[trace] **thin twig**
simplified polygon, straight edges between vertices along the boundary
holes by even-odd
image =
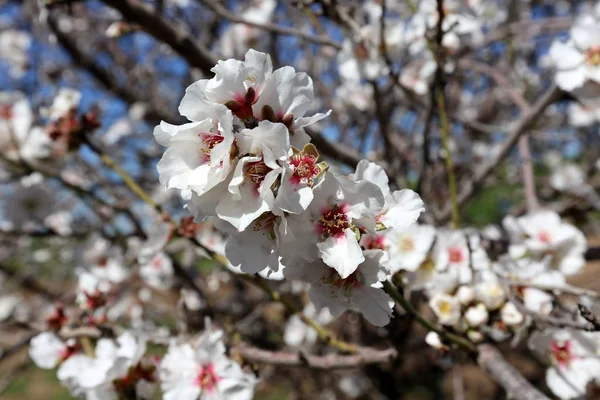
[[[269,23],[258,23],[246,20],[229,11],[226,7],[213,0],[203,0],[201,1],[217,15],[234,23],[239,23],[254,27],[263,30],[272,32],[283,35],[295,36],[306,41],[322,45],[332,47],[337,50],[341,50],[342,46],[341,44],[325,36],[315,36],[298,29],[289,28]]]
[[[556,85],[552,85],[546,92],[531,108],[529,112],[525,114],[521,117],[510,131],[507,138],[502,144],[499,150],[489,162],[473,174],[473,178],[467,182],[458,195],[458,202],[459,206],[464,205],[475,193],[477,188],[481,186],[486,178],[496,169],[499,164],[514,146],[520,137],[537,119],[545,110],[549,105],[558,100],[562,92]],[[447,206],[440,212],[436,214],[436,219],[440,222],[445,222],[452,216],[452,210],[451,206]]]
[[[396,349],[390,348],[380,350],[369,348],[361,348],[357,353],[348,355],[332,354],[322,355],[322,356],[306,354],[302,352],[285,352],[271,351],[245,345],[238,345],[231,351],[239,354],[248,361],[264,364],[293,367],[308,367],[316,369],[333,369],[354,368],[371,364],[383,363],[391,361],[398,356]]]
[[[580,303],[578,306],[579,311],[582,317],[587,321],[593,326],[595,331],[600,331],[600,321],[592,312],[589,308],[584,305]]]

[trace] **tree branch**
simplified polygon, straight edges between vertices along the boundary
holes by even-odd
[[[218,2],[213,0],[203,0],[202,2],[217,15],[234,23],[239,23],[258,28],[264,30],[283,35],[295,36],[301,39],[318,44],[332,47],[337,50],[341,50],[342,46],[340,43],[332,40],[325,36],[315,36],[304,32],[298,29],[289,28],[273,24],[267,23],[263,24],[250,21],[244,19],[231,12],[225,7]]]
[[[145,118],[151,122],[156,123],[162,120],[168,121],[173,123],[182,119],[179,116],[164,109],[159,109],[154,107],[149,103],[143,99],[143,97],[135,87],[129,84],[120,82],[114,74],[103,68],[100,65],[93,57],[85,53],[77,44],[75,40],[66,33],[60,30],[58,26],[58,21],[55,15],[50,14],[47,19],[49,28],[56,37],[58,41],[71,58],[73,62],[81,68],[87,71],[107,89],[129,104],[140,102],[145,104],[147,108]]]
[[[349,355],[329,354],[321,356],[306,354],[302,352],[282,352],[270,351],[246,345],[235,346],[233,351],[239,354],[248,361],[272,365],[294,367],[307,367],[317,369],[352,368],[359,367],[370,364],[384,363],[392,360],[398,356],[397,351],[393,348],[381,350],[370,348],[361,348],[354,354]]]
[[[496,382],[505,389],[509,398],[520,400],[551,400],[539,391],[528,381],[524,378],[522,374],[518,371],[504,359],[499,351],[491,345],[487,344],[482,344],[477,347],[479,354],[477,360],[478,365]]]
[[[106,4],[116,9],[122,14],[125,19],[135,23],[142,27],[142,29],[159,41],[166,43],[178,54],[188,62],[191,66],[199,68],[205,75],[212,75],[211,69],[217,62],[216,58],[190,35],[178,27],[176,23],[169,21],[164,17],[155,11],[153,7],[147,3],[139,1],[129,0],[101,0]]]
[[[530,111],[521,117],[510,131],[507,138],[502,145],[500,149],[490,162],[479,170],[475,172],[473,177],[462,189],[459,194],[458,199],[459,205],[464,205],[475,193],[476,189],[480,187],[485,179],[490,175],[518,141],[521,136],[535,121],[545,110],[551,104],[559,98],[562,92],[556,85],[552,85],[540,99],[531,107]],[[451,215],[451,207],[447,205],[440,213],[436,214],[436,219],[441,223],[447,222]]]

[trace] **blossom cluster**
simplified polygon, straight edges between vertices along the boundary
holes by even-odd
[[[210,219],[218,229],[229,235],[224,251],[229,262],[247,274],[266,270],[266,274],[282,272],[285,277],[311,283],[310,299],[319,308],[327,307],[335,317],[350,309],[357,309],[371,322],[380,326],[388,323],[391,313],[391,300],[381,289],[380,282],[390,275],[384,264],[388,254],[383,250],[369,247],[370,236],[382,231],[402,229],[414,224],[424,208],[419,196],[411,190],[390,191],[386,172],[379,166],[366,160],[359,163],[355,172],[347,176],[333,174],[319,156],[304,128],[323,118],[328,114],[306,115],[314,97],[312,79],[288,66],[273,71],[270,56],[250,49],[243,61],[231,59],[219,62],[213,69],[215,77],[197,82],[188,87],[178,110],[192,122],[177,126],[162,122],[154,131],[155,139],[167,148],[158,166],[160,181],[169,188],[179,189],[196,221]]]
[[[91,399],[119,399],[124,398],[151,399],[159,386],[163,392],[163,398],[168,400],[183,399],[233,398],[242,400],[252,398],[256,379],[252,373],[246,372],[226,355],[226,348],[222,339],[223,331],[211,329],[210,321],[206,320],[206,330],[191,343],[173,340],[169,345],[166,355],[161,359],[148,353],[148,338],[125,331],[115,339],[104,338],[98,339],[93,349],[90,338],[83,338],[80,342],[74,339],[62,340],[57,333],[50,331],[40,333],[31,340],[29,354],[37,366],[44,369],[53,369],[58,367],[57,377],[73,396]],[[67,318],[60,309],[49,319],[55,323],[54,328],[67,324]]]

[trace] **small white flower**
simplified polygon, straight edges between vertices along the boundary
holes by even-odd
[[[76,352],[76,347],[74,342],[69,344],[64,343],[60,338],[53,333],[47,332],[43,332],[32,338],[30,343],[29,354],[32,359],[37,366],[44,369],[54,369],[60,362],[64,361]]]
[[[438,333],[431,331],[430,330],[425,337],[425,341],[427,344],[435,349],[439,350],[443,350],[447,349],[447,346],[443,344],[440,337]]]
[[[554,333],[547,350],[549,354],[553,366],[546,371],[546,383],[552,392],[558,397],[562,399],[570,399],[579,398],[586,393],[587,384],[598,377],[598,372],[600,369],[600,360],[594,352],[585,343],[585,338],[571,334],[568,330],[561,330]]]
[[[250,400],[253,396],[254,387],[256,380],[253,375],[245,373],[238,364],[228,359],[225,355],[225,347],[221,340],[222,331],[213,332],[208,330],[200,336],[193,346],[188,344],[171,344],[160,365],[160,373],[161,387],[164,393],[163,398],[167,400],[190,400],[219,398],[223,399]]]
[[[474,289],[470,286],[460,286],[456,292],[456,296],[462,305],[467,305],[473,301],[475,297],[475,293]]]
[[[461,316],[460,303],[456,297],[444,294],[437,294],[432,297],[429,302],[430,307],[438,319],[439,323],[443,325],[453,326],[453,325],[457,324]]]
[[[507,302],[501,309],[501,318],[503,323],[509,326],[515,326],[520,325],[524,321],[524,317],[522,313],[518,311],[517,307],[511,302]]]
[[[505,300],[505,295],[504,291],[502,287],[498,282],[494,281],[487,281],[479,283],[475,287],[475,291],[476,299],[481,302],[486,306],[488,310],[492,311],[498,309],[504,304]]]
[[[165,290],[172,287],[174,280],[174,272],[172,262],[169,256],[163,252],[159,252],[152,257],[149,262],[141,265],[139,271],[140,275],[148,285],[154,288]]]
[[[475,343],[479,343],[483,341],[484,339],[484,335],[480,332],[476,330],[472,330],[472,329],[467,331],[467,336],[469,340]]]
[[[413,271],[417,271],[426,259],[433,244],[435,237],[435,228],[432,226],[416,224],[403,229],[388,229],[384,231],[384,248],[389,252],[389,259],[386,264],[393,273],[399,270]]]
[[[297,347],[301,345],[310,345],[316,342],[317,336],[317,332],[312,328],[305,324],[299,316],[296,314],[291,316],[286,324],[284,332],[284,341],[288,346]],[[303,309],[303,313],[309,317],[315,319],[320,325],[325,325],[332,321],[333,317],[327,308],[323,308],[317,312],[315,305],[309,302]]]
[[[555,80],[558,86],[565,91],[572,91],[582,87],[587,81],[596,82],[600,82],[600,27],[597,20],[591,16],[586,16],[577,21],[570,31],[570,38],[567,42],[555,41],[550,48],[549,54],[557,69]]]
[[[469,325],[474,328],[487,323],[489,315],[487,309],[485,305],[480,303],[475,306],[468,308],[465,313],[464,316]]]

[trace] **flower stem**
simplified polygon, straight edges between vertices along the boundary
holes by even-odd
[[[457,193],[456,179],[454,171],[452,154],[449,145],[450,130],[448,118],[446,110],[446,102],[443,88],[439,88],[437,95],[437,99],[441,130],[442,145],[445,155],[446,170],[448,181],[448,186],[450,194],[451,208],[451,220],[453,229],[458,229],[460,224],[459,211]]]

